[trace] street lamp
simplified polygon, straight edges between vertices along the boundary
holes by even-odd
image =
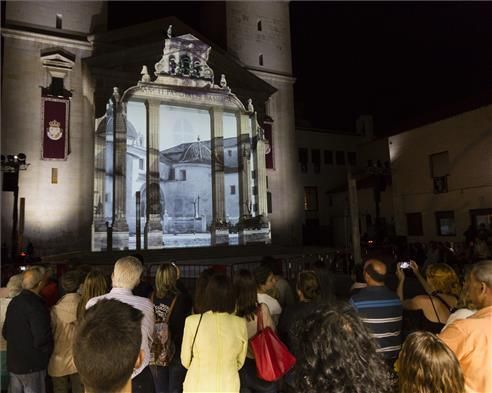
[[[1,155],[2,186],[2,191],[13,192],[14,194],[13,216],[12,235],[12,249],[11,251],[12,259],[14,262],[17,256],[18,240],[17,225],[18,227],[18,198],[19,188],[18,183],[20,170],[27,170],[29,165],[26,161],[27,157],[25,153],[20,153],[16,155],[6,155],[8,156]]]

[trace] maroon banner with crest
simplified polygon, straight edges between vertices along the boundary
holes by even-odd
[[[42,138],[43,142],[42,147],[42,160],[66,160],[68,155],[69,137],[69,109],[70,101],[67,99],[63,99],[51,97],[42,97]]]

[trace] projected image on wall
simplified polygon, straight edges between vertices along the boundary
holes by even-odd
[[[159,149],[160,153],[160,164],[161,208],[163,217],[164,247],[202,247],[211,245],[211,226],[213,218],[212,181],[212,162],[210,113],[205,110],[165,105],[160,105]]]

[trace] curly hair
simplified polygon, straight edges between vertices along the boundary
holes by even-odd
[[[297,331],[300,344],[300,351],[297,359],[296,390],[306,393],[388,393],[392,390],[389,372],[382,358],[376,351],[376,345],[354,309],[346,303],[331,305],[324,305],[307,317]]]
[[[409,335],[404,344],[400,353],[398,361],[400,393],[465,393],[464,381],[464,377],[458,361],[454,353],[436,336],[430,332],[418,331]]]
[[[426,271],[426,278],[428,282],[433,288],[436,291],[445,294],[451,294],[457,297],[460,295],[461,288],[460,281],[458,276],[451,266],[443,263],[437,263],[429,266]]]
[[[311,271],[302,271],[298,274],[296,288],[301,291],[304,297],[309,301],[315,300],[319,297],[320,291],[320,285],[318,277],[315,272]]]

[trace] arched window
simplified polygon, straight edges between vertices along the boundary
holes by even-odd
[[[263,66],[264,62],[263,61],[263,54],[260,54],[259,57],[259,65],[262,66]]]
[[[257,25],[257,29],[258,31],[262,31],[262,21],[260,20],[258,20]]]

